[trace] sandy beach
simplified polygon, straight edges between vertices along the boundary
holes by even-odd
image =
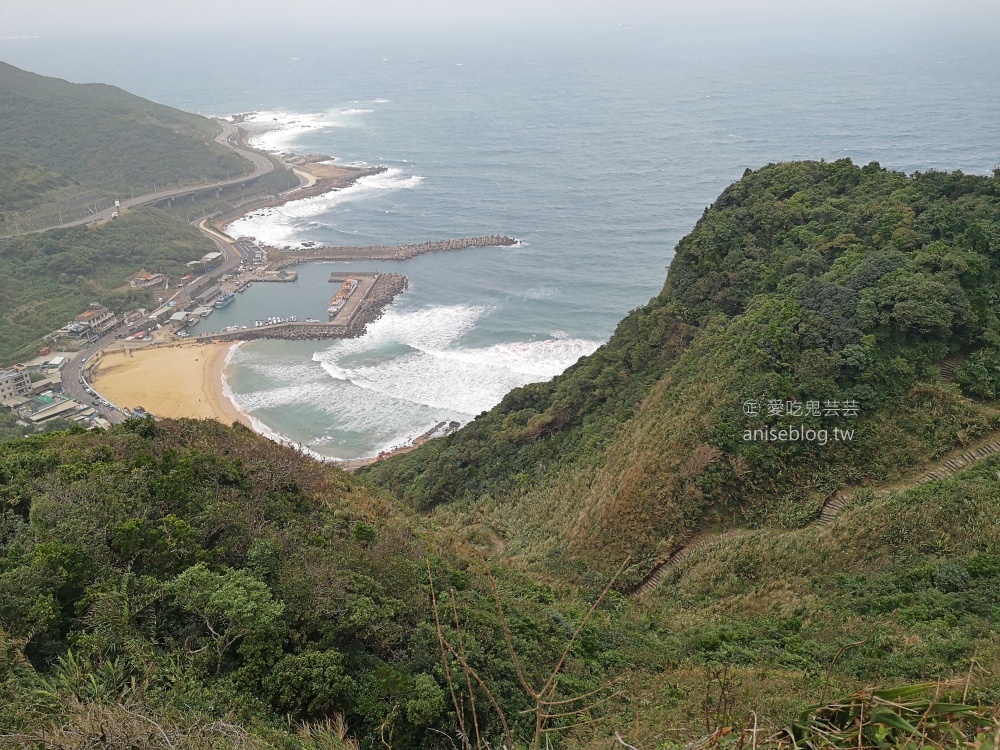
[[[222,378],[227,354],[233,343],[213,343],[209,344],[186,344],[144,348],[131,348],[117,346],[106,350],[92,380],[94,387],[99,393],[117,406],[132,409],[139,405],[157,417],[178,418],[212,418],[227,424],[238,421],[252,428],[249,419],[238,411],[222,391]]]

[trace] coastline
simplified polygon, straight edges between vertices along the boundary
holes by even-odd
[[[227,423],[238,422],[252,430],[257,431],[250,417],[239,410],[234,400],[229,393],[225,372],[232,355],[243,342],[237,342],[230,344],[221,343],[215,345],[216,350],[212,364],[209,383],[206,388],[214,398],[217,408],[229,418]]]
[[[278,155],[273,155],[281,160],[283,165],[295,174],[302,182],[299,186],[290,189],[276,196],[255,200],[222,213],[209,221],[209,225],[222,232],[227,232],[229,225],[257,210],[281,206],[288,203],[342,190],[352,186],[363,177],[380,174],[389,170],[386,166],[359,167],[337,166],[311,162],[291,162]]]
[[[289,331],[258,330],[219,335],[213,342],[192,340],[174,349],[174,354],[151,355],[167,369],[192,366],[177,349],[203,347],[208,364],[202,368],[201,387],[196,394],[174,400],[155,398],[156,388],[146,381],[142,393],[124,392],[119,395],[144,398],[150,405],[136,403],[157,416],[172,417],[213,418],[224,423],[239,422],[267,439],[302,450],[320,461],[350,471],[390,456],[411,451],[433,438],[449,434],[459,427],[458,423],[440,423],[421,434],[412,436],[403,443],[374,455],[344,460],[321,455],[280,435],[255,418],[240,411],[232,398],[225,376],[226,366],[236,348],[248,340],[259,338],[326,338],[329,331],[300,324],[288,324]],[[301,184],[278,195],[244,204],[202,221],[198,228],[204,233],[232,243],[227,234],[231,224],[261,209],[274,207],[351,187],[361,178],[389,171],[385,166],[360,167],[331,164],[331,157],[316,155],[299,156],[291,153],[268,151],[299,178]],[[479,247],[511,246],[521,244],[514,238],[494,235],[420,243],[408,245],[355,248],[312,247],[297,257],[272,247],[263,247],[271,259],[270,267],[325,260],[328,253],[349,255],[352,260],[388,259],[403,260],[424,253]],[[378,288],[372,290],[372,299],[365,298],[345,331],[336,337],[361,335],[371,321],[381,316],[383,308],[407,286],[406,278],[397,274],[380,274]],[[115,405],[134,407],[106,387],[106,381],[93,383]],[[118,361],[109,364],[130,371],[136,365]],[[176,377],[173,381],[174,389],[177,383],[192,382],[192,378]]]

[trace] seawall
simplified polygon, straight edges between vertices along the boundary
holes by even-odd
[[[393,245],[317,247],[298,251],[291,251],[273,247],[266,247],[270,261],[270,270],[278,270],[292,265],[323,260],[405,260],[425,253],[454,251],[472,248],[495,247],[509,247],[519,244],[516,238],[499,235],[482,236],[434,241],[415,244]]]
[[[368,324],[378,319],[395,297],[407,288],[407,277],[397,274],[383,274],[378,275],[373,285],[348,322],[312,323],[299,322],[279,324],[226,333],[206,334],[194,336],[189,340],[197,342],[232,341],[246,341],[264,339],[282,339],[293,340],[347,338],[359,337],[363,334]]]

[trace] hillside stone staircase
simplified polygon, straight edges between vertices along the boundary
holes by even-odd
[[[917,484],[924,484],[949,478],[958,471],[1000,452],[1000,438],[977,449],[947,460],[918,480]]]
[[[741,529],[735,529],[715,535],[706,536],[674,549],[666,558],[657,563],[647,575],[635,586],[623,592],[631,598],[639,598],[658,586],[673,567],[679,564],[695,551],[704,550],[734,539],[749,536],[753,531]],[[959,471],[1000,452],[1000,437],[992,441],[957,456],[947,459],[908,486],[920,485],[949,478]],[[822,505],[814,525],[821,527],[830,524],[849,503],[855,489],[845,489],[832,494]],[[960,362],[961,358],[949,368],[951,374]],[[942,379],[946,368],[942,363]],[[880,494],[885,494],[890,490],[883,490]],[[905,489],[905,485],[895,489]]]
[[[941,382],[954,382],[955,376],[955,371],[967,358],[963,353],[954,353],[942,360],[939,366],[940,378]]]
[[[635,586],[625,593],[632,598],[638,598],[659,585],[670,569],[680,563],[694,552],[710,548],[729,540],[745,537],[753,533],[748,530],[737,529],[711,536],[707,536],[676,549],[665,559],[656,564],[650,572]]]

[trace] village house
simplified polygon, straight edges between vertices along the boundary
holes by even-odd
[[[129,281],[132,288],[152,289],[165,288],[168,277],[161,273],[150,273],[143,268],[138,274]]]
[[[75,322],[78,323],[79,335],[94,334],[101,334],[113,328],[118,322],[113,313],[98,302],[91,303],[86,311],[77,317]]]
[[[0,401],[5,401],[12,398],[30,396],[32,393],[32,385],[30,377],[26,369],[22,368],[0,369]]]

